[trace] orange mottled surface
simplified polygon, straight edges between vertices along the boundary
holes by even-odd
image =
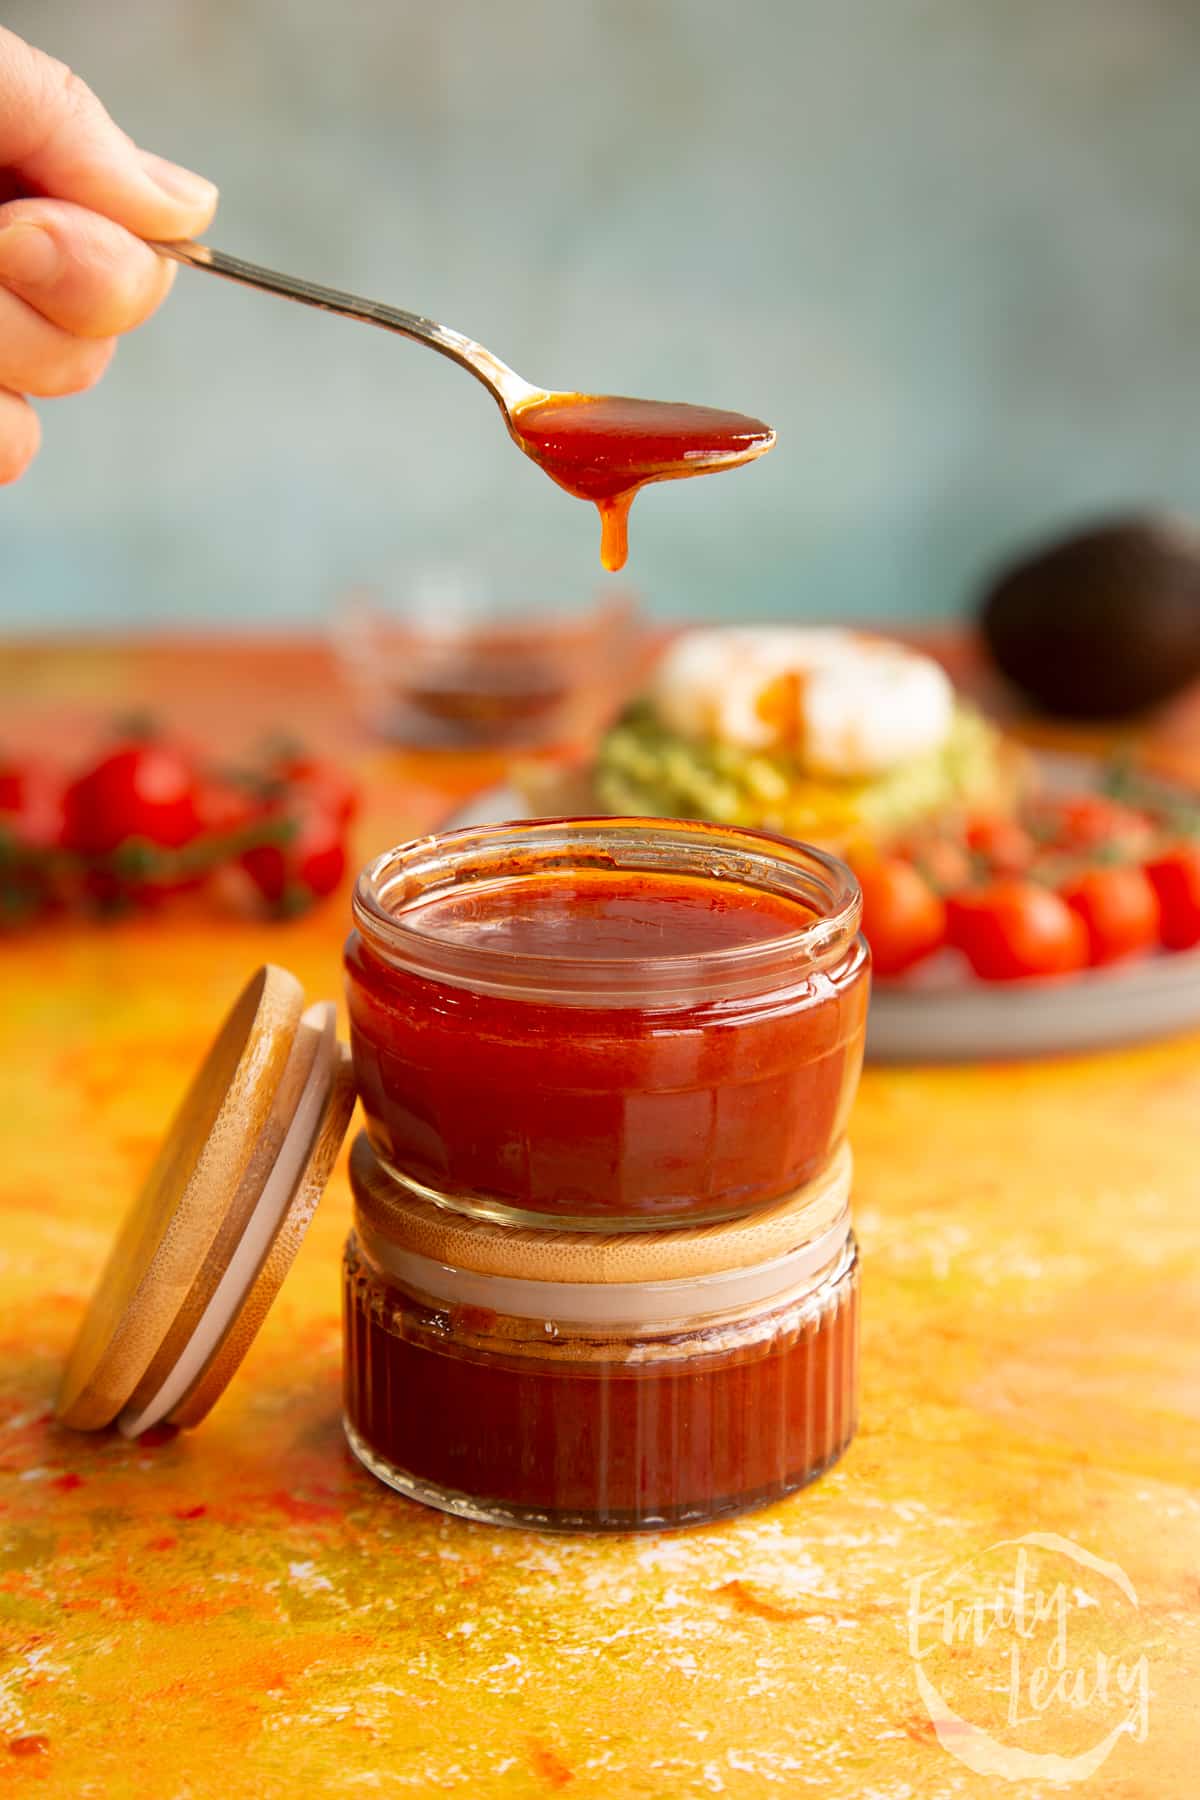
[[[313,997],[339,993],[344,900],[302,921],[268,926],[190,912],[108,927],[62,925],[0,943],[3,1002],[0,1137],[0,1792],[74,1796],[458,1795],[487,1800],[566,1794],[582,1800],[831,1794],[881,1799],[1063,1792],[1039,1772],[1011,1782],[967,1767],[978,1740],[1081,1763],[1135,1695],[1115,1687],[1115,1662],[1146,1672],[1145,1736],[1119,1738],[1079,1791],[1123,1797],[1192,1795],[1200,1756],[1200,1036],[1107,1056],[1004,1067],[867,1072],[854,1123],[857,1216],[864,1254],[863,1429],[842,1466],[814,1488],[756,1517],[672,1537],[576,1541],[473,1527],[405,1503],[351,1464],[340,1437],[338,1258],[349,1207],[343,1164],[282,1295],[234,1388],[197,1433],[139,1445],[60,1432],[48,1417],[58,1369],[116,1220],[206,1039],[251,966],[268,956],[292,966]],[[0,665],[1,731],[22,741],[78,741],[96,719],[152,701],[216,744],[287,724],[354,761],[370,790],[357,848],[364,854],[428,826],[494,767],[397,757],[358,738],[318,652],[300,647],[202,648],[9,650]],[[1107,1700],[1066,1699],[1053,1645],[1012,1629],[940,1639],[929,1622],[910,1640],[911,1582],[927,1577],[926,1595],[992,1595],[1027,1534],[1042,1587],[1055,1576],[1071,1612],[1065,1665],[1111,1678]],[[997,1701],[1015,1647],[1025,1679],[1040,1655],[1051,1673],[1007,1715]],[[924,1673],[947,1703],[936,1730],[917,1678]]]

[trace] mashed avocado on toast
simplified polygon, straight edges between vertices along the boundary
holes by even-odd
[[[611,813],[704,819],[771,830],[785,835],[839,845],[864,837],[882,843],[941,813],[961,811],[997,812],[1011,807],[1019,778],[1011,750],[1000,736],[975,710],[957,702],[949,732],[937,748],[908,758],[869,778],[839,778],[809,773],[783,753],[751,751],[729,743],[683,736],[663,726],[650,703],[642,701],[630,708],[601,741],[594,778],[597,800]]]

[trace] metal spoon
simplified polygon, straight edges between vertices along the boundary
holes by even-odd
[[[494,396],[515,443],[563,488],[598,505],[603,526],[602,559],[608,569],[619,569],[625,560],[627,515],[634,493],[647,482],[737,467],[767,452],[775,443],[775,432],[758,420],[705,408],[545,390],[526,381],[479,343],[431,319],[392,306],[270,270],[193,241],[152,241],[149,246],[160,255],[236,282],[404,335],[430,348],[468,370]]]
[[[164,257],[276,295],[368,323],[415,339],[466,368],[490,391],[507,419],[521,403],[547,398],[546,391],[533,387],[478,343],[428,318],[343,291],[270,270],[194,241],[151,242],[149,247]]]

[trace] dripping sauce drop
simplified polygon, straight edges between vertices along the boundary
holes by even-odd
[[[739,413],[688,404],[580,394],[552,394],[514,408],[510,428],[517,445],[568,493],[597,504],[602,526],[601,561],[605,569],[616,572],[626,563],[628,513],[638,490],[650,482],[688,477],[739,466],[770,450],[776,438],[772,429],[760,420]]]

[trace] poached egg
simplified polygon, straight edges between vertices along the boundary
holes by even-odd
[[[845,779],[868,778],[942,746],[950,732],[956,706],[949,677],[934,660],[886,638],[847,630],[780,626],[711,628],[684,633],[669,646],[652,681],[650,699],[661,722],[680,736],[726,743],[745,751],[790,756],[808,774]]]

